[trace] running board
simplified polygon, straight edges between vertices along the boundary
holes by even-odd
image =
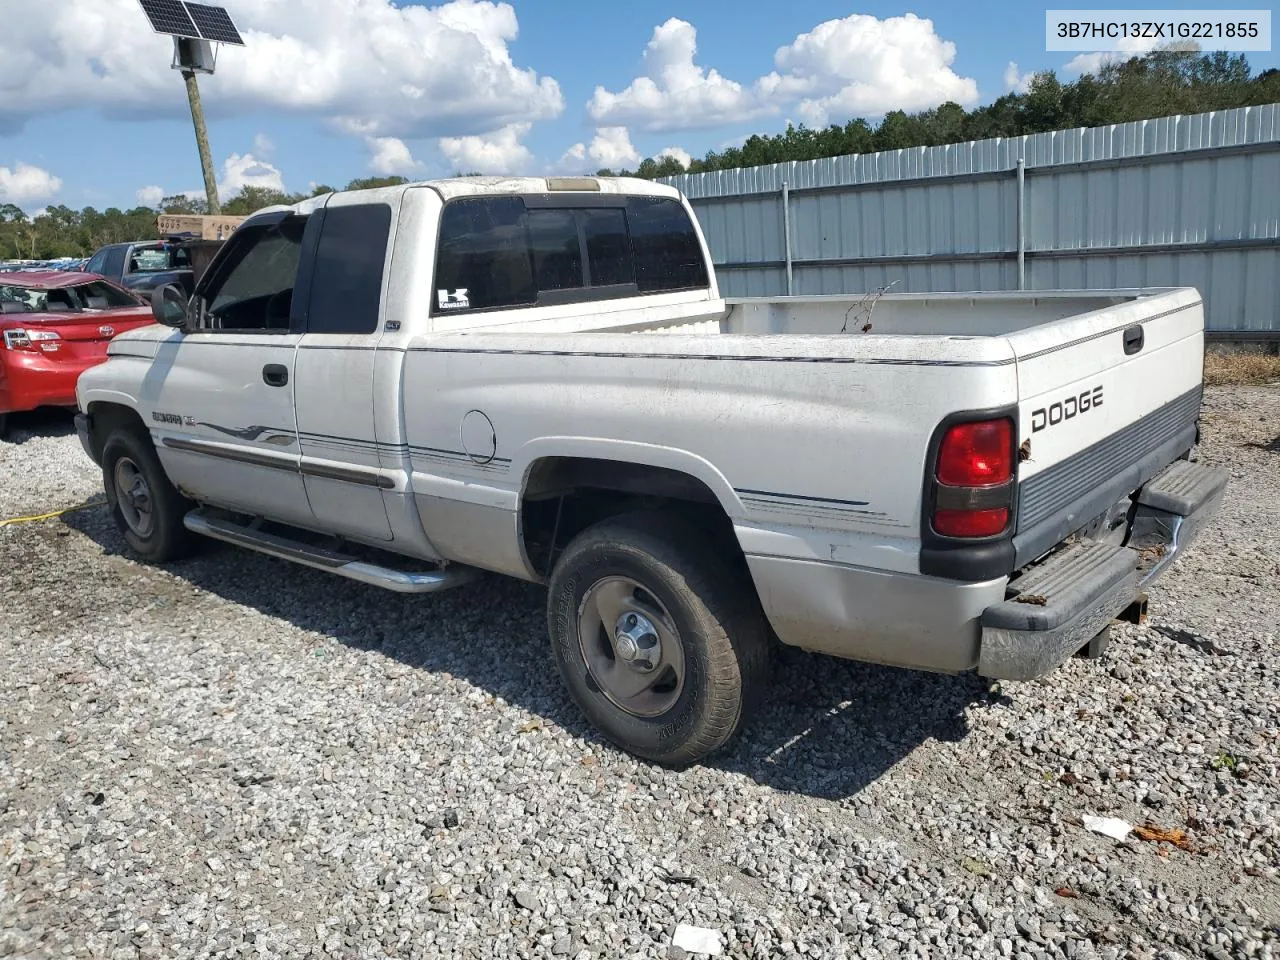
[[[472,568],[455,566],[445,569],[417,572],[399,570],[371,563],[340,553],[194,511],[184,517],[184,526],[192,532],[272,556],[400,593],[432,593],[469,583],[477,578],[479,572]]]

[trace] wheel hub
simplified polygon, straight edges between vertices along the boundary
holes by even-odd
[[[578,633],[579,647],[590,678],[600,692],[622,710],[636,717],[657,717],[670,710],[679,699],[684,686],[685,660],[683,645],[673,619],[658,598],[638,580],[616,574],[601,578],[585,592],[579,608]]]
[[[149,536],[153,527],[153,505],[148,483],[137,465],[128,457],[121,457],[117,462],[115,468],[116,501],[126,525],[134,534],[144,537]]]
[[[656,627],[647,617],[636,613],[628,613],[620,617],[615,627],[615,649],[617,656],[635,669],[646,673],[655,669],[660,658],[660,640]]]

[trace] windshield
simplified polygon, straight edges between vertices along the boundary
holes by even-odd
[[[49,312],[95,310],[139,306],[142,302],[100,280],[68,287],[49,289],[40,289],[10,284],[0,285],[0,303],[17,303],[32,312]]]

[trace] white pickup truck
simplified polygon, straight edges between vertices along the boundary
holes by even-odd
[[[1037,678],[1074,654],[1098,654],[1113,618],[1141,616],[1145,590],[1218,506],[1226,475],[1193,462],[1202,390],[1203,314],[1195,289],[722,299],[696,217],[676,190],[640,180],[466,178],[334,194],[257,212],[227,241],[187,302],[174,286],[155,291],[156,324],[114,338],[107,361],[79,378],[77,428],[86,451],[100,465],[114,518],[134,551],[153,563],[181,557],[203,535],[393,590],[425,593],[461,585],[483,570],[547,584],[551,655],[574,701],[605,736],[635,754],[669,766],[696,762],[732,739],[767,681],[772,642],[882,664],[1010,679]]]

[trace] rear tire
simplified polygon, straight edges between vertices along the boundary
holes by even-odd
[[[122,427],[111,432],[103,446],[102,465],[104,488],[112,517],[131,549],[144,560],[153,563],[164,563],[190,555],[194,548],[196,538],[183,526],[183,517],[195,505],[177,491],[164,472],[149,437],[142,436],[138,430]]]
[[[722,552],[711,549],[680,515],[658,511],[602,521],[579,534],[558,558],[549,584],[548,621],[554,659],[569,692],[583,713],[606,738],[630,753],[665,766],[682,767],[705,759],[735,739],[767,683],[769,648],[766,624],[747,571]]]
[[[0,413],[0,440],[4,440],[7,435],[7,430],[9,414],[7,413]]]

